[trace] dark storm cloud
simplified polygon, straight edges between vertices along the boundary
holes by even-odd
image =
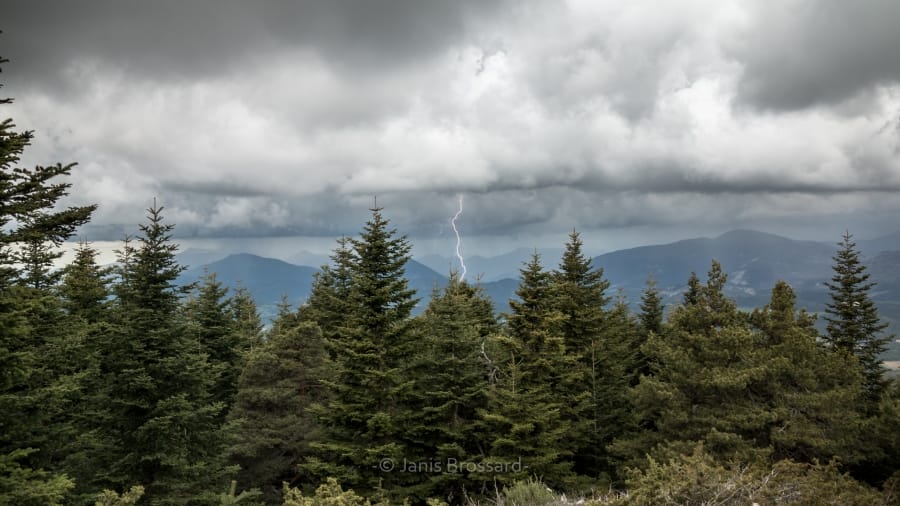
[[[2,46],[6,54],[15,58],[20,79],[35,79],[44,83],[73,62],[98,60],[136,75],[158,80],[185,79],[238,72],[250,62],[259,61],[286,50],[307,50],[319,54],[332,64],[345,70],[381,68],[408,64],[456,41],[463,35],[467,18],[497,15],[498,1],[393,0],[388,2],[374,2],[363,0],[246,2],[238,0],[194,1],[161,0],[150,2],[131,0],[96,0],[85,2],[31,0],[26,2],[10,2],[4,8]]]
[[[734,2],[717,0],[651,1],[390,1],[50,2],[11,2],[0,21],[0,53],[13,61],[4,67],[5,91],[17,98],[11,114],[22,127],[38,131],[27,164],[77,160],[72,198],[101,204],[90,230],[108,239],[139,222],[153,195],[159,198],[181,236],[345,235],[357,232],[375,195],[402,232],[425,237],[443,237],[460,194],[466,195],[465,234],[486,237],[592,228],[758,225],[834,215],[883,217],[900,210],[900,154],[897,11],[896,2]]]
[[[796,110],[819,104],[835,104],[874,90],[877,86],[894,84],[900,81],[900,3],[895,0],[867,0],[855,2],[840,0],[791,0],[775,2],[763,2],[755,9],[749,25],[732,49],[733,53],[746,67],[738,90],[741,100],[756,107],[779,110]]]

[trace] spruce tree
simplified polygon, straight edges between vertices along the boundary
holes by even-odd
[[[767,380],[750,392],[758,404],[766,405],[768,419],[761,426],[758,444],[772,448],[772,460],[788,459],[804,463],[825,462],[837,457],[845,464],[857,463],[869,453],[860,432],[861,421],[857,411],[846,407],[859,405],[861,376],[853,365],[854,360],[846,355],[831,353],[819,345],[814,316],[796,307],[796,296],[792,288],[784,281],[778,281],[772,291],[770,302],[761,309],[754,310],[750,317],[751,323],[759,333],[758,346],[761,351],[759,367],[764,370]]]
[[[859,378],[849,357],[828,353],[818,345],[813,316],[795,307],[796,295],[785,282],[776,283],[769,304],[747,316],[722,293],[727,279],[719,264],[714,261],[706,284],[696,286],[694,303],[673,308],[664,335],[652,334],[644,349],[650,354],[652,374],[644,377],[633,391],[633,400],[643,431],[617,442],[616,449],[632,457],[631,464],[638,464],[647,453],[657,460],[691,452],[699,442],[720,462],[733,461],[744,463],[789,459],[810,463],[838,458],[847,463],[859,462],[867,452],[859,433],[861,420],[853,408],[858,402]]]
[[[696,273],[692,271],[689,277],[686,290],[683,296],[683,305],[690,306],[697,304],[700,300],[702,288],[702,284]]]
[[[222,436],[219,425],[222,404],[213,402],[211,392],[218,378],[206,358],[205,350],[190,332],[179,304],[183,291],[175,281],[183,269],[174,258],[178,247],[170,240],[174,225],[164,223],[161,208],[154,203],[148,211],[148,223],[142,224],[138,247],[126,243],[121,253],[111,330],[96,343],[100,365],[92,386],[93,432],[99,435],[94,447],[87,450],[94,467],[88,471],[88,485],[123,490],[138,482],[146,487],[144,499],[151,504],[203,504],[213,500],[213,492],[224,489],[222,454]]]
[[[333,476],[362,493],[371,493],[380,486],[393,493],[402,493],[402,487],[416,482],[420,476],[386,471],[379,464],[390,461],[400,464],[406,454],[404,421],[409,418],[405,411],[409,405],[412,381],[407,374],[408,360],[416,347],[411,341],[410,314],[417,301],[404,276],[404,267],[409,258],[410,245],[404,236],[398,237],[378,208],[372,208],[372,217],[366,224],[360,238],[350,241],[351,253],[345,261],[352,284],[341,307],[343,315],[323,315],[328,320],[342,319],[337,328],[328,330],[329,346],[334,357],[333,380],[328,382],[328,399],[316,410],[321,423],[326,429],[324,441],[318,445],[319,459],[310,461],[305,469],[322,477]]]
[[[243,343],[249,343],[250,350],[251,349],[262,344],[262,338],[263,324],[258,311],[257,306],[252,296],[247,288],[239,285],[235,289],[230,301],[230,309],[234,330],[239,336],[239,341]]]
[[[655,458],[667,458],[673,454],[688,453],[699,441],[714,455],[724,459],[734,458],[744,460],[765,457],[769,451],[760,444],[760,421],[768,418],[764,405],[756,403],[753,392],[766,386],[765,368],[760,367],[762,350],[758,343],[758,337],[747,324],[747,317],[722,293],[727,279],[718,262],[713,261],[706,284],[692,282],[685,305],[674,308],[669,317],[669,330],[662,336],[652,335],[644,347],[651,363],[651,374],[642,378],[631,394],[637,421],[642,430],[617,442],[614,449],[632,464],[640,464],[648,453]]]
[[[45,461],[47,434],[54,429],[45,423],[40,390],[49,386],[54,374],[43,367],[41,361],[49,338],[34,327],[47,324],[38,318],[51,302],[46,291],[51,283],[41,281],[53,277],[46,268],[45,257],[38,258],[70,237],[77,228],[89,220],[96,206],[80,206],[57,210],[58,202],[68,194],[71,183],[63,182],[75,164],[39,166],[30,169],[17,166],[24,151],[31,143],[33,135],[31,131],[18,132],[11,118],[0,121],[0,502],[19,504],[56,504],[72,484],[67,478],[37,469]],[[33,258],[40,268],[35,271],[38,292],[27,290],[20,280],[27,280],[29,272],[21,267],[20,260]],[[12,99],[0,99],[0,105],[9,104]],[[32,245],[35,255],[28,256],[28,247]],[[24,258],[20,254],[23,243],[26,247]],[[0,57],[0,65],[8,61]]]
[[[252,346],[257,338],[251,333],[246,332],[245,323],[235,319],[233,301],[228,296],[228,289],[217,280],[215,273],[206,273],[185,306],[190,334],[198,341],[205,352],[210,366],[217,374],[218,378],[211,392],[213,401],[224,404],[223,417],[233,402],[242,363],[243,354]]]
[[[863,388],[865,398],[876,403],[884,391],[887,383],[884,374],[881,355],[886,349],[891,336],[884,334],[888,324],[880,320],[877,309],[869,294],[876,283],[870,282],[866,267],[861,261],[851,235],[847,231],[839,244],[839,248],[834,258],[834,273],[830,283],[824,283],[829,288],[831,301],[826,304],[826,332],[824,339],[833,350],[855,355],[863,372],[864,381]]]
[[[58,350],[58,355],[65,358],[56,362],[64,365],[59,369],[62,374],[54,390],[62,395],[57,415],[63,423],[57,423],[57,457],[65,471],[76,479],[78,485],[73,496],[68,500],[73,504],[92,504],[97,489],[89,486],[96,464],[93,460],[92,450],[100,445],[96,432],[94,404],[101,356],[99,344],[111,333],[111,311],[109,283],[110,269],[101,267],[97,263],[97,251],[82,241],[76,251],[74,260],[62,270],[62,281],[57,290],[65,316],[64,322],[68,329],[67,335]]]
[[[491,390],[489,408],[483,415],[486,425],[493,431],[487,465],[511,465],[520,459],[524,469],[511,468],[512,472],[485,477],[505,483],[531,475],[540,475],[549,486],[563,488],[574,483],[571,458],[573,451],[571,440],[572,420],[565,416],[563,405],[566,401],[561,394],[566,385],[564,377],[571,364],[565,354],[565,343],[561,326],[564,316],[553,306],[551,294],[551,274],[542,268],[539,255],[535,252],[529,262],[522,267],[520,284],[516,292],[518,299],[510,299],[511,313],[508,318],[508,334],[499,338],[498,355],[491,359],[499,365],[498,380]]]
[[[88,323],[95,323],[101,321],[105,318],[108,307],[107,299],[110,295],[109,286],[109,269],[100,267],[97,263],[98,251],[82,240],[75,252],[75,257],[72,262],[63,269],[63,279],[58,291],[62,301],[63,308],[69,315],[83,320]]]
[[[233,441],[228,450],[232,461],[241,466],[237,481],[241,490],[259,488],[268,502],[279,503],[283,482],[295,487],[305,481],[298,467],[310,453],[310,443],[321,439],[321,431],[308,407],[324,398],[322,381],[329,367],[322,342],[321,333],[315,324],[307,322],[296,325],[276,325],[263,344],[255,347],[247,353],[244,367],[239,380],[235,403],[229,415],[234,428]]]
[[[352,245],[349,238],[343,237],[337,241],[338,245],[331,257],[331,264],[321,266],[320,271],[315,274],[310,295],[306,302],[299,308],[299,318],[303,321],[315,322],[321,329],[328,345],[332,356],[334,355],[334,347],[339,345],[346,314],[351,310],[352,303],[350,297],[353,280],[354,261]]]
[[[603,268],[594,269],[591,259],[584,256],[580,237],[577,232],[572,232],[557,270],[552,273],[550,295],[554,308],[561,314],[560,329],[564,339],[567,364],[560,391],[564,419],[571,420],[572,427],[566,438],[573,454],[574,470],[579,474],[595,479],[602,474],[609,474],[612,470],[605,448],[624,429],[623,410],[627,405],[625,398],[627,384],[625,366],[624,339],[627,334],[623,332],[621,314],[612,315],[607,306],[611,299],[606,293],[610,283],[603,277]]]
[[[609,281],[604,278],[602,268],[594,269],[591,259],[584,256],[582,249],[583,244],[577,232],[572,232],[566,245],[559,267],[552,275],[552,295],[556,308],[565,317],[561,323],[567,353],[578,354],[580,359],[597,339],[603,325],[605,307],[611,299],[605,294],[609,287]]]
[[[641,297],[640,311],[637,316],[640,326],[640,338],[634,349],[636,362],[632,378],[632,386],[636,385],[642,375],[649,375],[652,371],[647,354],[643,350],[643,346],[653,335],[660,336],[664,334],[664,313],[665,309],[654,279],[651,275],[648,279]]]
[[[661,334],[663,325],[664,307],[659,292],[657,288],[655,279],[649,277],[646,284],[646,287],[642,294],[640,308],[639,318],[642,329],[648,336],[650,333]]]
[[[435,462],[445,466],[477,461],[484,455],[478,413],[487,407],[488,378],[482,352],[486,339],[498,330],[492,304],[479,286],[473,286],[462,280],[455,271],[443,291],[435,290],[425,312],[413,322],[419,348],[410,358],[409,376],[414,382],[409,409],[407,413],[405,438],[408,442],[407,457],[422,462]],[[476,490],[479,484],[466,472],[455,472],[451,469],[446,472],[428,472],[421,474],[421,482],[406,488],[409,496],[422,498],[437,497],[452,503],[461,503],[468,491]]]

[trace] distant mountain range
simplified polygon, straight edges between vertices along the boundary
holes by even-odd
[[[534,248],[518,248],[510,252],[501,255],[490,257],[475,255],[465,258],[468,275],[467,279],[480,279],[483,283],[508,279],[517,279],[519,275],[519,270],[523,262],[530,260],[532,254],[536,251],[540,254],[544,265],[554,266],[558,264],[563,252],[563,248],[544,248],[535,250]],[[449,273],[451,268],[459,269],[458,259],[433,254],[417,258],[419,262],[440,273]]]
[[[244,286],[252,294],[264,318],[269,319],[277,313],[277,307],[284,296],[291,305],[297,306],[307,299],[311,291],[313,276],[320,268],[292,264],[284,261],[245,253],[229,255],[225,258],[190,268],[180,275],[179,283],[186,284],[198,281],[208,272],[216,272],[217,279],[229,288]],[[424,309],[432,289],[446,285],[448,279],[418,262],[412,260],[406,264],[406,275],[410,287],[416,290],[421,299],[416,309],[417,313]],[[185,261],[179,256],[180,261]]]
[[[789,282],[797,292],[799,305],[821,314],[829,294],[823,283],[831,278],[832,257],[837,249],[836,244],[794,240],[771,234],[749,230],[735,230],[713,238],[694,238],[667,244],[639,247],[611,252],[593,258],[594,266],[603,269],[612,286],[611,296],[620,291],[635,309],[649,276],[653,276],[667,306],[679,303],[690,273],[695,271],[703,281],[713,259],[719,260],[729,277],[725,292],[743,308],[760,307],[768,301],[771,289],[779,278]],[[291,304],[297,305],[308,297],[313,275],[317,268],[249,254],[238,254],[210,262],[210,252],[188,250],[178,258],[187,265],[190,260],[205,260],[182,274],[181,281],[187,283],[199,279],[206,270],[217,273],[218,279],[231,288],[241,283],[252,293],[264,317],[272,317],[283,293]],[[900,334],[900,232],[879,238],[858,242],[873,281],[879,283],[872,293],[882,315],[896,332]],[[523,248],[499,256],[466,258],[470,281],[479,276],[483,287],[499,311],[506,311],[518,284],[518,270],[535,250]],[[430,255],[407,263],[406,274],[411,288],[415,289],[421,299],[416,312],[423,310],[433,288],[445,286],[453,260],[435,255]],[[538,250],[547,269],[557,267],[562,249]],[[894,343],[890,359],[900,360],[900,343]],[[308,259],[321,258],[304,252],[295,256]]]

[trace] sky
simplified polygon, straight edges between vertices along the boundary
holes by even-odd
[[[589,251],[598,252],[750,228],[797,238],[836,241],[846,228],[862,239],[892,233],[900,227],[900,2],[893,0],[668,1],[346,0],[318,1],[0,1],[0,55],[11,60],[2,67],[3,94],[16,99],[0,113],[36,133],[23,165],[77,162],[69,204],[99,203],[93,222],[78,233],[81,238],[97,241],[116,240],[139,224],[155,196],[181,241],[224,241],[236,248],[295,239],[287,249],[322,251],[338,236],[358,234],[376,198],[395,228],[408,235],[419,252],[452,255],[455,243],[449,221],[463,195],[465,208],[458,221],[466,253],[497,253],[517,247],[560,247],[572,229],[580,230]]]

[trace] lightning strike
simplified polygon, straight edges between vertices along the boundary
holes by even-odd
[[[456,255],[459,260],[461,267],[460,281],[464,280],[467,272],[467,269],[462,255],[460,250],[461,244],[461,238],[455,222],[463,212],[463,196],[459,195],[459,209],[450,221],[456,237],[456,247],[455,251]]]

